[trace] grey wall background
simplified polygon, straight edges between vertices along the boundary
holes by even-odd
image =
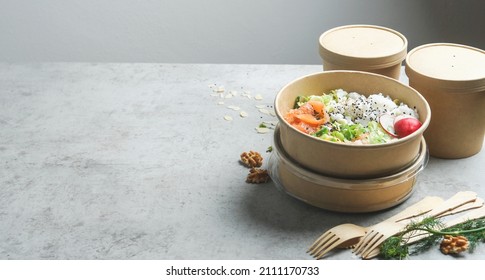
[[[434,42],[449,42],[465,44],[485,49],[485,1],[481,0],[252,0],[45,0],[0,0],[0,61],[8,62],[69,61],[92,62],[143,62],[198,63],[319,64],[321,59],[318,54],[318,36],[326,30],[336,26],[350,24],[373,24],[385,26],[403,33],[409,39],[409,49],[422,44]]]

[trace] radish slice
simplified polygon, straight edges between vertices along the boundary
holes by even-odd
[[[397,137],[397,135],[394,128],[395,118],[395,117],[389,114],[382,114],[379,118],[379,123],[386,133],[390,135],[390,136]]]

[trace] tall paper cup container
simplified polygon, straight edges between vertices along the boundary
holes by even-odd
[[[372,25],[347,25],[331,29],[323,33],[319,38],[319,52],[323,62],[323,70],[353,70],[371,72],[387,76],[395,79],[399,79],[401,70],[401,65],[406,56],[408,43],[406,37],[397,31],[384,27]]]
[[[430,155],[441,158],[448,158],[452,159],[469,157],[478,153],[482,149],[485,133],[485,51],[469,46],[447,43],[436,43],[419,46],[410,51],[406,58],[406,64],[405,71],[409,79],[409,85],[422,94],[428,102],[432,113],[430,124],[424,135],[429,147]]]

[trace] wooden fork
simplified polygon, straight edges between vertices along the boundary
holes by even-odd
[[[336,226],[330,229],[321,235],[310,247],[307,252],[308,253],[317,259],[321,259],[330,251],[335,248],[345,248],[357,244],[360,238],[366,234],[368,228],[348,223]],[[437,205],[443,202],[442,198],[429,196],[410,206],[401,212],[387,219],[388,222],[394,222],[400,220],[412,218],[430,211]]]
[[[359,226],[354,224],[346,223],[334,227],[330,229],[320,236],[310,247],[307,252],[315,258],[320,259],[324,257],[328,252],[337,247],[344,248],[351,246],[359,241],[360,238],[366,234],[367,230],[365,227]]]
[[[365,259],[369,258],[374,254],[373,251],[388,238],[402,231],[411,221],[410,219],[399,222],[391,222],[385,221],[370,228],[364,237],[363,236],[353,250],[354,253]],[[426,216],[435,217],[443,214],[467,203],[475,201],[477,198],[477,194],[470,191],[462,191],[464,192],[459,192],[452,197],[431,210]]]

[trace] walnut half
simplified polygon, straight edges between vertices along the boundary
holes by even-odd
[[[258,167],[262,166],[263,159],[261,155],[257,152],[253,151],[248,151],[250,152],[243,152],[240,156],[240,158],[243,164],[251,168]]]
[[[467,238],[463,236],[457,236],[445,235],[441,243],[440,248],[441,252],[444,254],[457,254],[467,250],[469,246],[469,242]]]
[[[268,173],[267,170],[263,169],[251,168],[247,177],[246,182],[249,183],[257,184],[264,183],[268,182],[270,178]]]

